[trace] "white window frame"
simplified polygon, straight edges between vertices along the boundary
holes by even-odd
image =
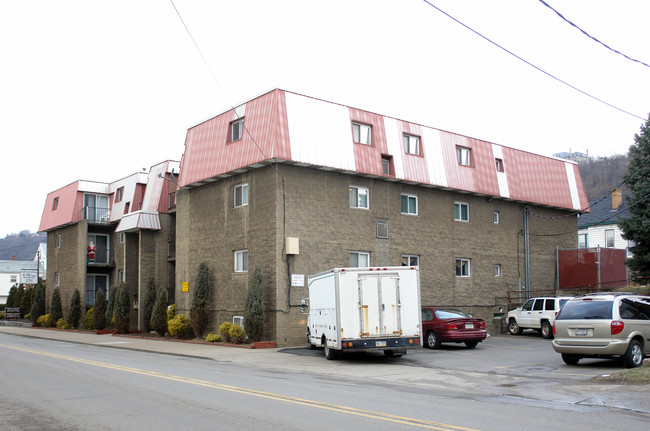
[[[401,263],[402,266],[419,266],[419,262],[420,256],[418,255],[403,254],[401,257],[402,262]]]
[[[116,192],[115,201],[113,202],[117,203],[122,201],[124,193],[124,186],[120,187],[116,190]]]
[[[495,158],[496,171],[499,172],[504,172],[504,166],[503,159],[497,158]]]
[[[242,117],[230,123],[231,135],[231,142],[234,142],[239,140],[243,138],[243,132],[244,118]]]
[[[125,241],[125,232],[120,232],[119,235],[119,241],[120,243],[124,243]]]
[[[10,283],[17,283],[17,275],[10,275]]]
[[[465,202],[460,202],[458,201],[454,203],[454,217],[455,221],[468,222],[469,222],[469,204]],[[463,208],[466,208],[466,211],[465,218],[463,218]]]
[[[61,235],[56,235],[56,243],[55,248],[60,248],[61,246]]]
[[[235,250],[234,253],[234,272],[248,272],[248,250]]]
[[[370,254],[369,252],[357,251],[351,251],[350,254],[350,267],[369,267],[370,265]],[[365,265],[361,265],[362,261],[361,263],[362,258],[364,258],[367,264]],[[353,255],[356,259],[356,266],[353,262]]]
[[[471,149],[466,147],[458,146],[456,148],[458,164],[462,166],[471,166]]]
[[[238,316],[233,315],[232,320],[233,325],[239,325],[242,329],[243,331],[244,327],[244,317],[242,316],[236,315]]]
[[[407,134],[403,134],[403,140],[404,150],[406,154],[416,155],[420,155],[420,137],[412,135]]]
[[[376,237],[379,239],[388,239],[388,231],[389,233],[388,227],[389,227],[388,223],[388,219],[377,219],[376,233]]]
[[[125,273],[124,269],[119,269],[118,272],[118,279],[118,283],[121,283],[125,281]]]
[[[615,230],[613,229],[607,229],[604,231],[605,237],[605,247],[611,248],[615,247]]]
[[[400,209],[401,207],[402,214],[411,215],[418,215],[418,197],[417,195],[405,194],[401,194]],[[402,211],[402,203],[404,199],[405,197],[407,200],[407,212]],[[415,212],[411,212],[411,204],[410,206],[411,199],[413,199],[415,203]]]
[[[58,272],[56,272],[55,275],[55,284],[56,286],[60,286],[61,276],[62,275]]]
[[[456,277],[465,278],[469,278],[471,275],[471,260],[466,258],[456,258],[455,263],[456,261]]]
[[[369,189],[364,187],[354,186],[349,186],[349,204],[350,208],[369,209]],[[365,205],[363,205],[362,199],[365,195]]]
[[[495,224],[499,224],[500,222],[500,212],[498,211],[494,211],[493,214],[493,223]]]
[[[234,186],[234,207],[248,206],[248,183],[242,183]],[[240,201],[238,205],[238,196]]]
[[[588,248],[588,233],[583,233],[585,234],[579,234],[578,237],[578,247],[581,248]],[[584,237],[584,241],[582,244],[581,241],[581,237]]]
[[[390,159],[386,158],[382,158],[382,173],[385,175],[390,175]]]
[[[352,122],[353,142],[364,145],[372,145],[372,126],[361,123],[356,122]]]
[[[494,276],[497,277],[501,277],[502,271],[502,265],[500,264],[495,264],[494,267]]]

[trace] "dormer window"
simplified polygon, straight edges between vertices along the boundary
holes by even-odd
[[[502,159],[496,158],[495,161],[496,167],[496,171],[499,172],[504,172],[504,168],[503,161]]]
[[[57,210],[59,201],[59,197],[55,197],[53,201],[52,210],[53,211]]]
[[[243,129],[244,119],[243,117],[231,123],[231,142],[234,142],[241,139],[243,135]]]
[[[367,145],[371,145],[371,133],[372,129],[371,126],[359,123],[354,123],[353,121],[352,125],[353,137],[355,143]]]
[[[420,153],[420,138],[416,136],[404,134],[403,137],[404,150],[406,154],[419,155]]]
[[[117,189],[115,197],[115,202],[121,202],[123,198],[124,191],[124,187],[121,187]]]
[[[471,157],[470,159],[471,154],[470,149],[465,147],[458,146],[456,147],[457,153],[458,164],[462,166],[471,166]]]

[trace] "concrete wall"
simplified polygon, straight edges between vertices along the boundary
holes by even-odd
[[[308,296],[306,286],[289,288],[289,273],[309,275],[334,267],[350,266],[350,251],[370,252],[370,266],[401,265],[402,254],[420,255],[422,304],[460,307],[485,320],[491,326],[495,314],[507,307],[507,290],[517,290],[520,276],[524,280],[523,204],[473,195],[283,164],[263,168],[179,192],[177,214],[176,304],[178,312],[189,314],[193,282],[199,263],[206,260],[214,277],[212,300],[212,330],[220,324],[244,313],[248,278],[255,265],[261,266],[267,297],[266,306],[268,313],[266,336],[282,345],[304,344],[305,315],[300,313],[300,299]],[[576,217],[552,219],[567,212],[534,207],[534,213],[544,217],[531,217],[531,280],[532,285],[553,288],[555,277],[555,247],[576,247]],[[349,186],[369,188],[370,209],[349,208]],[[233,208],[233,186],[243,182],[249,183],[249,206]],[[235,273],[233,269],[234,250],[248,249],[249,273]],[[418,216],[401,214],[401,193],[418,196]],[[300,254],[287,258],[282,253],[284,237],[299,237]],[[471,259],[471,277],[455,277],[455,258]],[[454,221],[454,205],[457,201],[469,204],[469,222]],[[376,224],[378,218],[389,220],[389,239],[377,239]],[[182,281],[189,282],[190,292],[181,292]],[[494,277],[495,264],[501,265],[501,276]],[[494,224],[493,211],[499,211],[500,223]],[[572,231],[574,235],[538,236]]]

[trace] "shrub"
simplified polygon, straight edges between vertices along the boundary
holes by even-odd
[[[230,342],[231,338],[230,337],[230,330],[233,325],[231,322],[223,322],[219,327],[219,332],[220,334],[226,342]]]
[[[175,304],[171,304],[167,309],[167,319],[168,321],[174,318],[176,314],[176,308]]]
[[[30,320],[31,322],[31,312],[30,314],[26,314],[25,317],[26,320]]]
[[[200,262],[197,275],[196,277],[190,314],[192,326],[197,336],[202,337],[205,330],[209,323],[209,304],[210,282],[210,275],[208,266],[206,262]]]
[[[70,308],[68,312],[67,320],[73,328],[78,329],[80,325],[81,315],[81,304],[80,295],[78,289],[75,289],[72,295],[71,299]]]
[[[171,336],[183,339],[192,338],[194,334],[193,333],[192,326],[190,320],[186,316],[182,314],[178,314],[172,319],[168,323],[168,330]]]
[[[248,338],[252,341],[259,341],[263,338],[264,328],[264,292],[262,280],[262,273],[259,266],[255,266],[251,279],[247,296],[247,300],[244,315],[244,325]]]
[[[42,315],[37,318],[37,321],[36,325],[42,327],[53,327],[54,325],[53,320],[52,322],[51,314],[47,313],[49,314]]]
[[[31,311],[34,299],[35,288],[25,288],[24,286],[20,286],[17,293],[17,297],[14,305],[20,307],[20,313],[21,317],[27,318],[26,315],[29,314],[31,318]]]
[[[165,289],[161,287],[158,291],[150,319],[150,323],[149,327],[156,332],[163,338],[168,329],[168,316],[169,314],[167,308],[167,293]]]
[[[120,333],[124,334],[128,332],[130,325],[130,320],[131,298],[129,287],[126,283],[122,283],[116,295],[116,299],[113,317],[115,329]]]
[[[143,312],[143,332],[148,333],[150,332],[150,323],[151,317],[157,296],[154,279],[150,277],[145,288],[143,306],[142,308]]]
[[[59,318],[56,323],[56,327],[59,329],[71,329],[71,326],[66,322],[64,318]]]
[[[245,334],[243,330],[240,325],[236,324],[235,324],[230,327],[229,332],[230,339],[232,343],[237,344],[243,343],[245,339]]]
[[[84,324],[84,328],[88,330],[93,329],[93,321],[94,307],[91,307],[91,308],[87,310],[85,317]]]
[[[6,317],[5,311],[0,311],[0,319],[5,319],[5,315]]]
[[[119,289],[119,285],[113,286],[109,289],[109,301],[107,306],[106,313],[107,324],[114,328],[114,307]]]
[[[44,288],[41,284],[37,284],[34,290],[34,299],[32,305],[31,312],[32,322],[34,325],[38,325],[37,321],[39,317],[45,314],[45,292]]]
[[[206,337],[206,341],[209,342],[221,342],[222,338],[221,335],[210,332]]]
[[[63,318],[63,314],[62,307],[60,292],[59,288],[55,288],[52,294],[51,300],[50,313],[53,321],[57,323],[59,319]]]
[[[93,324],[94,328],[98,330],[102,330],[106,328],[106,298],[103,290],[99,289],[96,293],[95,297],[93,319]]]
[[[10,288],[7,299],[6,300],[6,305],[7,307],[11,307],[20,306],[20,302],[18,299],[18,287],[15,285]]]

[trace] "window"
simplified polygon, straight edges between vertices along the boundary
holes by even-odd
[[[56,286],[60,286],[61,276],[60,278],[60,273],[56,272],[58,273],[55,273],[55,284]]]
[[[411,195],[401,194],[401,214],[407,214],[418,215],[418,207],[417,196]]]
[[[546,299],[545,302],[544,310],[549,311],[554,311],[555,309],[555,299]]]
[[[534,303],[536,301],[533,299],[529,300],[522,306],[522,311],[531,311]]]
[[[538,311],[543,310],[544,304],[544,299],[537,299],[534,304],[533,309],[533,311]]]
[[[59,197],[55,197],[53,201],[52,210],[53,211],[57,210],[59,201]]]
[[[605,247],[614,247],[614,235],[615,231],[612,229],[608,229],[606,230],[605,231],[605,240],[606,244]]]
[[[105,195],[85,194],[84,197],[84,205],[83,212],[84,218],[90,222],[101,223],[105,223],[109,222],[110,211],[109,196]]]
[[[459,277],[470,277],[470,261],[469,259],[457,258],[456,261],[456,276]]]
[[[369,267],[369,253],[367,252],[354,251],[350,253],[350,267]]]
[[[54,247],[59,248],[61,247],[61,235],[56,235],[56,246]]]
[[[15,275],[11,275],[10,278],[10,283],[16,283],[17,281],[17,276]]]
[[[363,187],[349,186],[349,204],[351,208],[362,208],[367,209],[369,208],[368,193],[368,189]]]
[[[248,184],[244,183],[234,187],[234,206],[236,207],[248,205]]]
[[[420,152],[419,148],[420,138],[415,136],[404,134],[403,137],[404,149],[405,153],[419,156]]]
[[[124,243],[125,241],[125,234],[124,232],[120,232],[119,235],[119,241],[120,243]]]
[[[500,277],[501,275],[501,264],[495,264],[494,267],[494,276],[496,277]]]
[[[118,283],[121,283],[125,281],[124,272],[124,271],[125,270],[122,269],[118,270]]]
[[[104,292],[107,302],[109,298],[108,277],[107,275],[89,274],[86,280],[86,304],[89,305],[94,304],[95,299],[95,295],[100,289]]]
[[[124,187],[121,187],[117,189],[115,197],[115,202],[121,202],[123,197],[124,191]]]
[[[388,220],[386,219],[377,219],[377,225],[376,234],[377,238],[383,239],[387,239],[388,237]]]
[[[500,220],[500,212],[498,211],[494,211],[493,216],[493,223],[495,224],[499,224]]]
[[[419,256],[417,255],[402,255],[401,260],[401,265],[404,266],[419,266]]]
[[[248,254],[247,250],[239,250],[234,252],[235,268],[235,272],[247,272],[248,268]]]
[[[86,249],[87,255],[87,262],[91,264],[109,264],[109,239],[108,235],[98,234],[89,234],[87,237],[87,245]]]
[[[353,138],[355,143],[367,145],[371,145],[371,133],[372,129],[371,126],[363,124],[353,122],[352,124]]]
[[[471,161],[470,156],[470,149],[468,148],[457,146],[456,148],[457,152],[457,156],[459,165],[466,166],[470,166]]]
[[[455,202],[454,207],[454,216],[456,221],[463,221],[468,222],[469,220],[469,205],[466,203],[459,202]]]
[[[231,142],[234,142],[241,139],[243,135],[243,130],[244,120],[245,119],[241,118],[231,123]]]
[[[244,326],[244,317],[242,316],[233,316],[233,317],[232,321],[233,325],[239,325],[243,330]]]
[[[579,242],[578,244],[579,248],[588,248],[588,234],[579,234],[578,237]]]
[[[392,163],[392,157],[390,156],[386,156],[382,155],[382,173],[385,175],[392,175],[391,171],[392,171],[391,167]]]
[[[498,158],[495,158],[496,170],[498,172],[504,172],[504,169],[503,160]]]

